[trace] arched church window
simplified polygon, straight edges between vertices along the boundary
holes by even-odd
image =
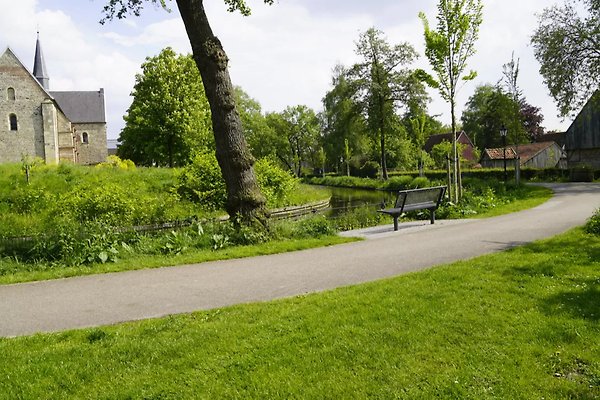
[[[15,89],[11,87],[10,86],[7,90],[7,99],[10,100],[14,101],[16,99],[15,94]]]
[[[82,143],[87,144],[89,143],[89,136],[87,132],[83,132],[82,135]]]
[[[12,131],[16,131],[18,130],[18,126],[17,117],[15,114],[10,114],[9,116],[10,130]]]

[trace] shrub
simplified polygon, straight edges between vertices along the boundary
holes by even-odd
[[[388,190],[404,190],[410,188],[413,181],[413,177],[406,175],[401,176],[397,176],[389,178],[383,185],[382,188]]]
[[[373,179],[378,177],[379,173],[379,165],[377,162],[373,161],[366,161],[356,173],[358,177],[368,178],[372,178]]]
[[[411,183],[411,187],[416,189],[417,188],[423,188],[430,187],[431,185],[429,179],[425,177],[415,177]]]
[[[371,207],[358,207],[342,214],[331,222],[338,230],[343,231],[368,227],[380,224],[383,218],[382,214],[377,212]]]
[[[216,158],[214,154],[204,153],[198,153],[193,157],[192,162],[183,168],[179,176],[179,180],[178,193],[185,198],[198,203],[204,208],[208,210],[219,210],[224,209],[227,199],[226,187]]]
[[[129,169],[135,169],[136,167],[133,161],[126,159],[124,160],[119,157],[115,155],[110,155],[105,162],[96,165],[96,168],[115,168],[128,170]]]
[[[309,237],[307,238],[326,236],[335,234],[336,230],[325,216],[321,215],[303,219],[297,222],[295,229],[295,236],[298,237]]]
[[[287,171],[284,170],[268,159],[264,158],[257,161],[254,166],[258,183],[262,192],[267,197],[267,206],[271,208],[286,206],[288,197],[291,193],[298,188],[299,180],[293,176]]]
[[[61,195],[55,205],[55,214],[75,223],[84,223],[93,221],[113,226],[125,226],[133,224],[136,211],[136,199],[132,196],[131,192],[122,186],[112,183],[108,183],[100,186],[79,185],[72,190]],[[145,206],[144,202],[140,202],[141,207]]]
[[[586,223],[584,227],[584,230],[588,233],[596,235],[600,235],[600,209],[596,211],[596,212]]]

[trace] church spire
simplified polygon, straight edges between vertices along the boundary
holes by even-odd
[[[37,33],[37,37],[34,62],[33,74],[38,81],[44,89],[49,90],[49,78],[47,74],[45,63],[41,47],[39,36],[39,30]]]

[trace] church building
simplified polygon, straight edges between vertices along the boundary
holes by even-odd
[[[104,93],[102,88],[97,91],[50,91],[49,79],[38,35],[34,61],[33,73],[28,70],[11,49],[7,48],[0,58],[0,163],[20,162],[24,156],[39,157],[49,164],[55,164],[64,161],[89,165],[105,161],[107,156],[107,138]]]

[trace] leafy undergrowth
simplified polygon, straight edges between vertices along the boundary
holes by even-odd
[[[551,239],[508,251],[382,281],[287,299],[99,328],[0,340],[0,398],[203,398],[286,399],[290,398],[511,399],[592,399],[600,396],[600,237],[588,235],[578,229]]]

